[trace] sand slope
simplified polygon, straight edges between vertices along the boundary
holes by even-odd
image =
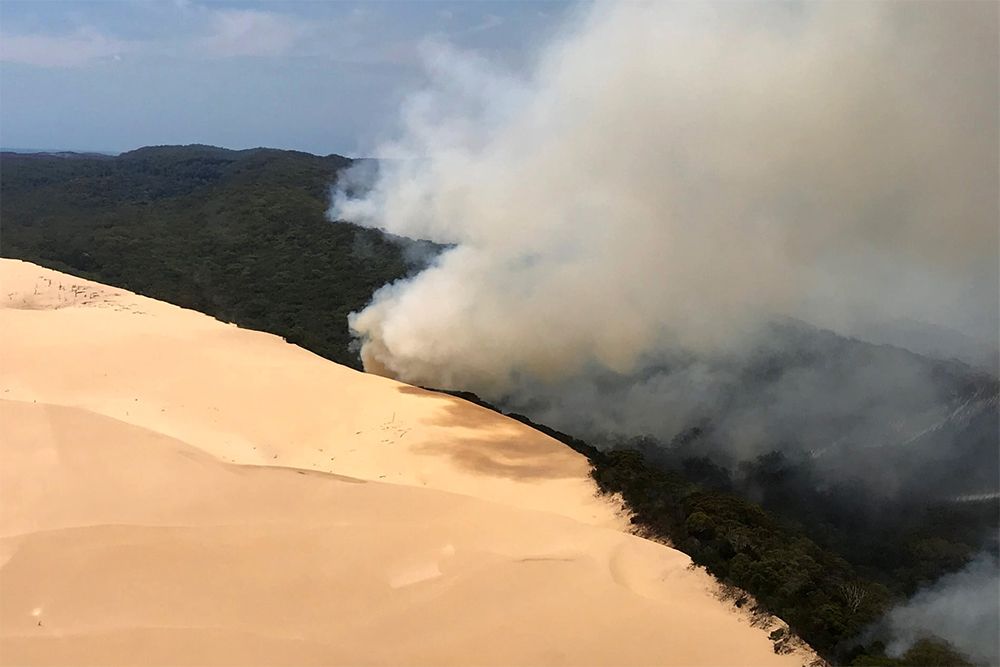
[[[677,551],[623,533],[613,504],[595,496],[583,458],[541,434],[476,406],[342,368],[268,335],[236,329],[205,316],[19,262],[0,260],[0,521],[0,662],[7,664],[706,664],[801,664],[807,655],[775,656],[765,635],[712,596],[712,582]]]
[[[0,398],[77,406],[180,439],[227,461],[318,470],[362,478],[460,492],[521,507],[552,511],[606,526],[617,522],[607,503],[594,501],[585,459],[547,436],[470,403],[330,363],[275,336],[231,327],[205,315],[14,260],[1,260],[0,269]]]

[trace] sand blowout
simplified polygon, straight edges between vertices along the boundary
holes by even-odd
[[[766,634],[713,595],[713,581],[678,551],[626,534],[615,504],[595,496],[586,459],[536,431],[472,404],[338,366],[268,334],[242,330],[203,315],[22,262],[2,259],[0,315],[0,424],[0,662],[7,664],[724,664],[803,664],[810,654],[775,655]]]

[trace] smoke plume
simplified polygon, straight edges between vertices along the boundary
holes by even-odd
[[[602,370],[630,374],[665,351],[732,352],[775,315],[788,315],[844,331],[882,319],[904,318],[957,329],[995,345],[997,316],[997,4],[928,3],[703,5],[617,3],[590,8],[540,53],[528,77],[495,71],[488,63],[441,47],[427,49],[431,84],[406,104],[401,135],[378,151],[417,158],[387,163],[366,195],[337,194],[331,215],[403,236],[453,244],[432,266],[412,279],[383,288],[352,321],[367,368],[419,384],[468,388],[496,397],[527,378],[549,382]]]
[[[675,449],[692,446],[729,466],[773,450],[797,454],[787,460],[816,479],[815,497],[832,497],[826,481],[864,485],[871,497],[937,498],[998,491],[996,377],[899,349],[860,343],[815,327],[996,368],[1000,285],[998,222],[998,4],[987,2],[689,4],[624,2],[586,7],[538,54],[526,75],[506,73],[482,59],[438,45],[426,49],[429,85],[406,103],[397,135],[373,152],[401,158],[341,178],[331,217],[446,246],[423,271],[377,291],[368,307],[350,317],[366,369],[419,385],[467,390],[602,446],[646,434]],[[962,605],[944,589],[966,581],[955,577],[893,615],[902,642],[924,625],[982,656],[993,656],[935,615]]]

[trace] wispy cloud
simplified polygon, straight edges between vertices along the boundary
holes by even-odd
[[[308,25],[291,17],[271,12],[255,10],[213,10],[209,18],[210,34],[199,41],[198,45],[206,54],[218,57],[257,56],[279,56],[291,52],[300,41],[309,31]]]
[[[504,20],[501,16],[494,14],[489,14],[484,16],[481,22],[467,29],[467,32],[472,33],[484,32],[498,27],[504,24]]]
[[[133,43],[107,36],[90,27],[81,27],[71,33],[63,35],[29,34],[14,34],[0,33],[0,61],[47,67],[80,67],[104,59],[117,59],[123,53],[132,49]]]
[[[95,11],[79,24],[81,14],[52,9],[53,27],[46,29],[29,20],[18,27],[8,19],[0,36],[0,60],[44,67],[81,67],[126,56],[192,60],[214,60],[244,57],[279,58],[287,56],[321,58],[338,62],[410,66],[416,59],[419,44],[430,35],[474,43],[480,35],[511,26],[502,13],[457,12],[448,7],[426,12],[386,12],[376,4],[343,8],[274,5],[253,8],[211,5],[188,0],[173,0],[168,3],[130,4],[126,18],[103,25],[108,16]],[[60,22],[69,28],[55,28]]]

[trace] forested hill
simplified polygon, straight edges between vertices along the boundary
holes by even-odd
[[[0,159],[0,253],[138,292],[251,328],[278,334],[334,361],[358,367],[358,357],[350,348],[346,314],[363,306],[377,288],[405,274],[406,268],[400,249],[377,233],[346,224],[331,224],[326,217],[329,190],[339,171],[352,164],[349,158],[261,148],[235,151],[205,145],[147,147],[119,155],[3,153]]]

